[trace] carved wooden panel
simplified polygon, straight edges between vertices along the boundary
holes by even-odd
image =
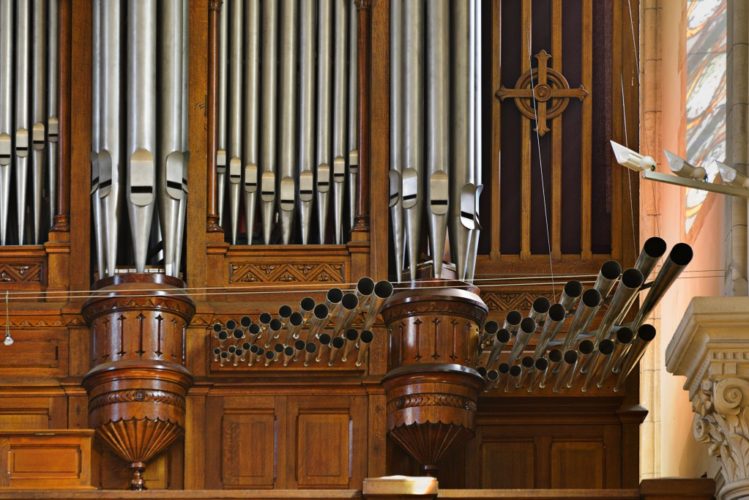
[[[279,262],[259,263],[239,262],[230,264],[229,282],[233,284],[295,283],[340,283],[346,281],[346,266],[344,262],[326,263],[305,262],[301,263],[287,263]]]
[[[0,286],[4,285],[27,284],[42,284],[46,281],[45,277],[44,266],[42,262],[0,262]]]
[[[67,406],[65,397],[61,394],[57,396],[49,396],[36,394],[33,388],[26,391],[21,390],[14,392],[12,396],[0,395],[0,429],[11,430],[61,428],[67,428]]]
[[[320,397],[300,397],[288,397],[287,410],[287,433],[289,440],[287,451],[289,463],[293,465],[294,477],[287,478],[287,487],[296,488],[359,488],[366,471],[366,399],[359,397],[334,396]]]
[[[535,446],[532,439],[522,440],[508,440],[498,441],[488,441],[481,444],[481,456],[480,488],[533,488],[535,483]]]
[[[14,344],[10,346],[4,346],[0,351],[0,375],[13,376],[23,375],[38,376],[67,376],[68,356],[68,341],[67,332],[62,329],[18,329],[12,328],[11,332],[15,340]]]
[[[551,444],[550,460],[551,464],[551,488],[603,488],[604,480],[603,474],[604,464],[604,441],[590,441],[556,440]],[[579,472],[586,470],[584,474]]]
[[[233,488],[273,488],[275,480],[275,470],[277,462],[277,432],[275,412],[273,408],[252,410],[236,410],[224,415],[222,423],[222,462],[221,473],[224,487]]]

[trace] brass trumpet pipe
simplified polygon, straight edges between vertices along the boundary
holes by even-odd
[[[548,368],[548,360],[544,358],[539,358],[535,360],[534,366],[535,368],[534,374],[528,385],[527,391],[530,393],[537,387],[538,387],[546,372]]]
[[[489,368],[493,367],[494,365],[499,359],[501,352],[509,341],[511,336],[510,332],[505,329],[501,329],[495,334],[494,338],[493,343],[486,366]]]
[[[344,364],[346,362],[351,349],[355,344],[357,340],[359,335],[357,329],[347,329],[345,333],[345,342],[344,349],[342,355],[341,360]]]
[[[612,351],[607,357],[605,362],[600,368],[600,372],[598,377],[597,387],[600,388],[604,385],[606,380],[612,372],[616,364],[623,359],[630,347],[633,337],[633,333],[629,328],[623,327],[618,330],[615,335]]]
[[[543,375],[539,384],[539,388],[543,390],[546,386],[546,383],[550,373],[553,374],[556,370],[563,358],[562,352],[558,349],[552,349],[549,353],[549,363],[547,369]]]
[[[604,317],[599,325],[596,335],[596,341],[599,342],[603,339],[608,337],[610,328],[619,323],[621,318],[625,316],[631,305],[636,298],[639,290],[643,283],[643,276],[641,272],[634,268],[624,271]]]
[[[605,300],[613,288],[622,271],[620,264],[616,261],[611,260],[604,263],[599,271],[599,273],[593,286],[600,293],[602,300]]]
[[[330,349],[331,340],[332,340],[330,335],[326,333],[322,333],[319,337],[319,341],[320,347],[316,356],[315,361],[319,363],[321,360],[325,351]]]
[[[626,379],[642,357],[648,345],[656,336],[656,330],[652,325],[644,324],[638,330],[637,337],[633,340],[632,345],[623,362],[614,391],[620,391]]]
[[[359,337],[359,349],[355,366],[360,367],[364,362],[370,346],[374,338],[373,332],[369,330],[363,330]]]
[[[647,239],[644,244],[642,249],[635,263],[634,268],[639,270],[643,274],[643,279],[647,279],[660,258],[664,255],[667,249],[666,241],[659,237],[655,236]]]
[[[521,320],[520,328],[517,333],[514,344],[509,356],[508,363],[512,364],[521,354],[530,338],[536,329],[536,323],[532,318],[528,317]]]
[[[566,311],[571,311],[577,303],[582,293],[582,284],[578,281],[569,281],[564,286],[562,294],[558,303],[563,306]]]
[[[655,308],[666,292],[693,258],[693,252],[691,247],[684,243],[678,243],[672,249],[667,260],[662,267],[659,272],[641,305],[636,317],[632,325],[633,328],[638,328],[651,312]]]
[[[556,375],[556,380],[553,388],[553,392],[557,393],[566,387],[567,380],[571,371],[574,371],[578,357],[577,352],[573,350],[569,350],[564,353],[563,361],[561,363],[561,367]]]
[[[578,354],[579,352],[578,360],[574,367],[570,372],[566,385],[568,389],[572,387],[576,378],[577,378],[578,374],[582,372],[582,368],[585,364],[587,360],[591,358],[595,347],[593,342],[587,339],[580,342],[578,346]]]
[[[333,366],[337,359],[338,354],[343,346],[344,348],[345,341],[343,337],[334,337],[331,343],[329,358],[328,362],[328,366]]]
[[[552,304],[549,309],[546,320],[539,338],[538,344],[534,352],[534,357],[538,358],[542,357],[548,345],[558,334],[564,324],[566,313],[565,308],[560,304]]]
[[[574,344],[578,334],[586,330],[592,320],[600,307],[601,303],[601,295],[597,289],[593,288],[585,291],[582,297],[582,300],[578,306],[570,326],[563,345],[565,349],[569,349]]]

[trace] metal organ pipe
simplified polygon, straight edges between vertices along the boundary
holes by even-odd
[[[276,78],[278,2],[264,2],[262,10],[263,19],[262,24],[263,29],[262,38],[262,66],[261,135],[261,143],[260,160],[262,172],[261,185],[263,232],[264,242],[269,245],[275,210],[276,188],[276,139],[275,134],[277,123],[275,104],[277,99]]]
[[[32,55],[32,125],[31,134],[32,150],[31,163],[32,167],[33,227],[33,243],[37,245],[40,241],[41,229],[41,208],[44,182],[43,165],[45,155],[46,131],[45,123],[47,116],[45,102],[46,95],[45,88],[46,84],[47,16],[47,0],[34,0],[33,8]]]
[[[349,221],[349,227],[353,229],[356,212],[359,162],[358,143],[358,123],[359,119],[358,94],[358,13],[354,3],[349,3],[349,34],[348,41],[349,45],[348,52],[349,57],[348,90],[348,195],[349,205],[348,209]]]
[[[132,2],[128,2],[128,18],[138,29],[129,28],[127,32],[128,55],[127,64],[127,172],[127,202],[137,272],[144,272],[156,194],[156,163],[155,159],[156,143],[156,60],[157,6],[153,2]],[[173,107],[174,93],[165,93],[161,97],[162,104],[167,108],[160,118],[167,121],[168,127],[162,127],[161,150],[163,164],[163,156],[168,156],[175,142],[174,135],[180,133],[179,118],[175,124]],[[162,235],[166,236],[171,229],[162,205],[160,216],[162,224]],[[174,1],[168,0],[164,2],[164,13],[167,17],[174,14]],[[172,56],[172,52],[166,52],[164,62]],[[174,49],[168,45],[163,48],[167,51]],[[167,32],[167,38],[172,38],[174,34]],[[176,51],[182,51],[180,45]],[[162,92],[166,90],[162,84]]]
[[[29,62],[30,53],[29,48],[31,24],[30,15],[30,0],[20,0],[16,2],[17,11],[15,27],[16,35],[16,64],[15,79],[16,83],[15,102],[16,135],[15,139],[16,157],[16,195],[19,244],[25,244],[25,218],[26,196],[28,173],[28,161],[30,145],[30,119],[28,106],[29,100],[30,71]]]
[[[299,206],[301,233],[301,244],[306,245],[309,240],[312,204],[314,193],[314,107],[313,103],[315,87],[315,56],[314,51],[316,39],[314,30],[317,4],[316,0],[301,1],[299,14],[300,26],[300,44],[298,86],[299,90],[299,160]]]
[[[390,152],[389,193],[389,202],[392,232],[392,238],[395,261],[396,278],[399,282],[403,280],[404,235],[402,197],[402,178],[401,174],[404,167],[404,144],[403,135],[404,119],[403,44],[403,2],[395,2],[391,4],[390,35],[391,55],[390,64],[391,68],[390,91],[391,96],[390,129],[391,144]],[[461,142],[457,141],[453,150],[454,158],[457,154],[457,147]],[[454,133],[462,128],[458,122],[453,128]],[[459,2],[456,5],[459,10],[463,2]],[[456,165],[460,162],[454,160],[452,164]]]
[[[184,235],[186,222],[188,187],[189,155],[189,56],[189,2],[182,0],[181,4],[182,12],[181,23],[182,34],[181,39],[182,44],[181,59],[181,127],[182,173],[182,197],[178,203],[179,207],[176,234],[174,267],[177,277],[181,269]]]
[[[260,84],[260,0],[248,0],[245,5],[245,22],[244,26],[246,31],[245,46],[244,78],[243,83],[244,90],[243,113],[243,175],[245,220],[247,235],[247,245],[252,244],[254,229],[256,200],[259,181],[258,156],[259,110]]]
[[[481,71],[481,19],[482,15],[481,2],[477,0],[470,0],[470,56],[469,73],[470,77],[469,102],[469,151],[471,155],[469,171],[472,175],[473,196],[469,196],[467,201],[474,201],[473,226],[471,230],[466,261],[466,279],[473,281],[474,277],[481,227],[479,223],[479,201],[483,188],[482,182],[481,159],[482,151],[480,130],[482,126],[481,97],[482,76]],[[470,188],[466,190],[470,193]]]
[[[296,32],[297,4],[296,0],[282,0],[281,33],[280,86],[280,150],[279,154],[280,174],[280,214],[282,238],[283,244],[290,244],[296,194],[296,175],[297,171],[295,154],[296,140],[296,125],[295,121],[297,110],[295,104],[296,74]]]
[[[0,245],[6,244],[10,192],[12,152],[12,141],[11,137],[13,133],[12,71],[13,55],[13,26],[14,0],[0,0],[0,66],[7,70],[0,72]]]
[[[423,71],[422,64],[424,48],[424,16],[423,12],[424,4],[419,0],[404,0],[404,48],[404,68],[403,72],[404,86],[404,168],[402,172],[402,204],[405,212],[408,259],[411,281],[415,280],[417,267],[419,258],[422,210],[420,189],[422,184],[423,168]]]
[[[321,244],[326,242],[327,222],[327,217],[329,205],[329,195],[331,180],[331,167],[332,159],[330,150],[331,100],[330,77],[332,73],[332,0],[319,0],[318,9],[318,56],[317,79],[317,181],[316,179],[319,240]]]
[[[228,32],[229,6],[226,0],[221,5],[219,16],[219,34],[217,100],[217,148],[216,155],[217,177],[219,224],[223,226],[225,190],[225,182],[227,163],[227,153],[226,148],[227,134],[226,130],[227,124],[227,106],[228,98],[227,94],[228,82]]]
[[[231,244],[236,244],[239,225],[239,215],[242,161],[242,93],[243,9],[243,0],[229,0],[229,49],[228,92],[229,97],[228,110],[228,164],[231,230]]]
[[[343,244],[343,211],[344,191],[346,172],[346,129],[345,99],[346,87],[346,59],[347,37],[346,21],[347,17],[347,0],[334,0],[334,57],[333,80],[333,184],[335,244]]]
[[[52,226],[55,217],[57,194],[57,162],[59,127],[58,111],[59,63],[59,52],[58,0],[49,0],[48,7],[47,73],[48,78],[47,85],[47,135],[48,139],[47,156],[47,164],[49,192],[49,221]],[[10,64],[4,67],[10,68]]]
[[[119,2],[101,2],[100,12],[101,18],[100,28],[101,62],[100,84],[101,114],[101,152],[99,156],[99,195],[102,206],[103,230],[103,237],[106,259],[106,276],[114,276],[116,268],[118,249],[119,216],[121,199],[120,192],[120,185],[122,178],[120,126],[121,114],[120,104],[121,100],[120,84],[122,73],[120,55],[121,25],[122,13]]]
[[[449,190],[448,166],[449,162],[449,74],[448,67],[450,58],[449,41],[449,0],[431,0],[427,10],[427,86],[427,164],[429,173],[428,190],[430,242],[434,276],[441,277],[447,225]]]

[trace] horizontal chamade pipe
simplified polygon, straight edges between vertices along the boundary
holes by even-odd
[[[550,341],[551,341],[556,337],[563,325],[566,315],[565,308],[560,304],[553,304],[550,307],[534,354],[534,358],[540,358],[545,351]]]
[[[634,335],[631,329],[624,327],[617,330],[613,339],[613,349],[605,363],[601,368],[597,386],[600,389],[604,385],[606,380],[612,372],[619,372],[615,367],[622,362],[631,346]]]
[[[656,337],[656,330],[652,325],[646,324],[638,329],[637,337],[632,341],[632,345],[627,354],[619,374],[616,385],[614,389],[617,392],[622,390],[625,380],[643,356],[648,344]]]
[[[321,333],[318,340],[320,345],[317,356],[315,360],[318,364],[321,360],[325,352],[330,349],[330,345],[332,339],[330,335],[326,333]]]
[[[572,280],[574,281],[568,281],[564,286],[562,294],[558,303],[563,306],[566,311],[570,311],[574,308],[582,293],[582,284],[578,281]]]
[[[373,332],[369,330],[363,330],[359,337],[359,350],[355,366],[359,367],[363,364],[370,346],[374,338]]]
[[[621,266],[617,261],[610,260],[605,262],[604,263],[601,268],[594,284],[593,288],[599,291],[602,299],[606,299],[613,288],[622,271]]]
[[[611,327],[620,323],[621,318],[625,316],[636,297],[644,281],[642,273],[633,267],[624,271],[604,317],[599,326],[596,335],[596,339],[599,343],[601,339],[608,338]]]
[[[531,393],[539,385],[540,381],[546,373],[549,364],[547,359],[543,358],[539,358],[535,360],[534,365],[535,370],[532,378],[528,386],[527,392]]]
[[[508,312],[504,323],[502,328],[508,330],[512,335],[516,334],[522,320],[522,314],[518,311],[513,310],[513,311]]]
[[[581,301],[578,306],[564,341],[564,348],[568,349],[574,345],[577,335],[586,330],[592,320],[600,307],[602,302],[601,294],[595,289],[588,289],[583,293]]]
[[[667,249],[667,244],[662,238],[655,236],[647,239],[635,263],[634,268],[639,270],[645,279],[647,279],[653,269],[657,264],[658,260],[664,255]]]
[[[510,332],[506,329],[500,329],[495,335],[493,341],[492,347],[490,353],[486,366],[489,368],[493,367],[497,360],[498,360],[502,350],[509,341],[511,336]]]
[[[537,297],[534,301],[532,305],[531,309],[529,313],[529,317],[534,320],[538,324],[542,324],[546,319],[546,317],[551,305],[548,299],[544,297]]]
[[[536,322],[531,318],[529,317],[522,320],[514,342],[513,348],[510,353],[508,363],[512,364],[522,353],[531,336],[536,331]]]
[[[566,388],[566,381],[569,377],[569,373],[574,370],[574,368],[577,362],[578,356],[577,352],[573,350],[569,350],[564,353],[563,361],[561,363],[561,367],[556,375],[557,377],[553,388],[553,392],[560,392],[563,387]]]

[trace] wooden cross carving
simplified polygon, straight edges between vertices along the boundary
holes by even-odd
[[[530,120],[536,120],[536,129],[539,135],[543,136],[550,130],[547,125],[547,121],[559,116],[568,106],[570,98],[577,98],[582,101],[589,93],[581,84],[579,88],[570,88],[569,83],[563,75],[547,65],[552,56],[542,49],[535,57],[538,61],[537,66],[519,77],[514,88],[501,87],[495,94],[502,101],[507,98],[513,98],[517,107],[523,116]],[[536,106],[535,111],[532,100],[535,96]]]

